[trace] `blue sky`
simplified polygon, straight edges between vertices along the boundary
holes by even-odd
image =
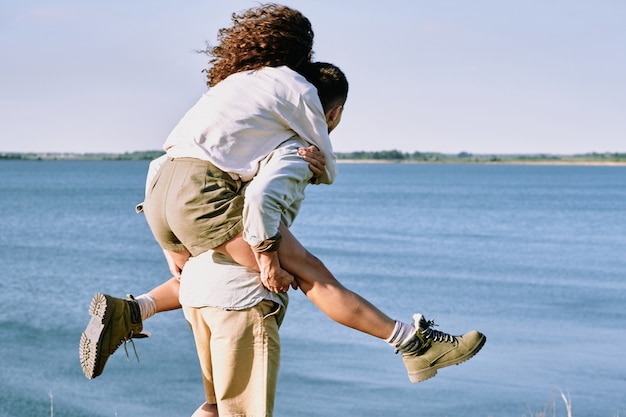
[[[343,120],[332,136],[336,152],[398,149],[406,152],[545,153],[626,152],[626,1],[534,0],[519,1],[497,0],[390,0],[386,2],[365,0],[295,0],[282,2],[303,12],[312,22],[315,33],[314,59],[336,63],[348,76],[351,89]],[[255,1],[142,0],[74,1],[3,0],[0,4],[0,45],[3,51],[0,81],[0,152],[117,152],[159,149],[172,127],[206,89],[201,71],[207,59],[194,51],[213,41],[219,28],[229,24],[230,13],[257,5]]]

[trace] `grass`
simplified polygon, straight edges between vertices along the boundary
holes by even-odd
[[[545,407],[542,411],[536,412],[529,410],[529,417],[557,417],[557,395],[555,390],[553,394],[552,402]],[[561,398],[565,405],[566,413],[566,417],[572,417],[572,406],[571,397],[569,393],[565,393],[559,389],[558,390]],[[54,404],[52,391],[49,392],[50,404],[50,417],[54,417]],[[618,413],[614,417],[620,417]],[[117,417],[117,412],[115,412],[114,416]]]
[[[529,417],[557,417],[557,412],[556,389],[553,394],[552,402],[545,407],[542,411],[536,413],[529,409]],[[559,389],[558,389],[561,398],[564,402],[567,414],[567,417],[572,417],[572,406],[571,397],[568,392],[566,395],[564,392]]]

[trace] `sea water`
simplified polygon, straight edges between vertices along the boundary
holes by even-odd
[[[626,167],[572,166],[341,164],[338,181],[331,186],[309,186],[304,207],[292,230],[304,245],[324,262],[340,281],[396,319],[408,321],[416,311],[435,321],[442,331],[458,334],[476,328],[489,338],[479,355],[462,365],[443,369],[434,379],[411,385],[400,358],[384,342],[343,327],[329,320],[301,294],[293,291],[286,321],[281,329],[282,359],[275,413],[278,417],[503,416],[537,416],[554,408],[557,416],[567,415],[561,392],[572,406],[574,416],[611,417],[626,414]],[[163,313],[145,322],[153,337],[135,341],[139,363],[131,344],[112,355],[102,376],[87,381],[78,361],[78,340],[89,319],[86,308],[96,291],[119,296],[143,293],[169,277],[167,267],[142,215],[134,213],[134,206],[142,200],[147,162],[97,161],[0,161],[0,417],[189,416],[204,399],[192,335],[180,311]]]

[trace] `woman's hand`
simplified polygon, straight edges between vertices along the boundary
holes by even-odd
[[[305,161],[309,163],[309,168],[313,173],[315,178],[322,176],[325,170],[325,158],[324,153],[314,146],[304,147],[298,149],[298,153],[302,158]]]

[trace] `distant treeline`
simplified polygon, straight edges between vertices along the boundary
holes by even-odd
[[[340,152],[336,153],[338,160],[369,161],[391,162],[454,163],[537,163],[545,162],[554,163],[626,163],[626,153],[590,153],[574,155],[530,154],[507,155],[473,154],[466,152],[455,154],[448,154],[432,152],[418,152],[408,153],[395,150],[387,151],[372,151]],[[0,153],[0,160],[91,160],[126,161],[151,160],[163,155],[163,151],[139,151],[137,152],[115,153]]]
[[[467,152],[463,152],[456,154],[447,154],[432,152],[419,152],[407,153],[396,150],[389,151],[374,151],[370,152],[362,151],[343,153],[336,153],[338,160],[355,160],[405,162],[455,163],[475,163],[538,162],[576,162],[580,163],[587,162],[615,162],[626,163],[626,153],[590,153],[575,155],[530,154],[494,155],[496,154],[472,154]]]
[[[105,160],[112,161],[127,161],[150,160],[154,159],[164,154],[164,151],[136,151],[138,152],[114,153],[0,153],[0,160],[78,160],[87,161],[85,160],[101,161]]]

